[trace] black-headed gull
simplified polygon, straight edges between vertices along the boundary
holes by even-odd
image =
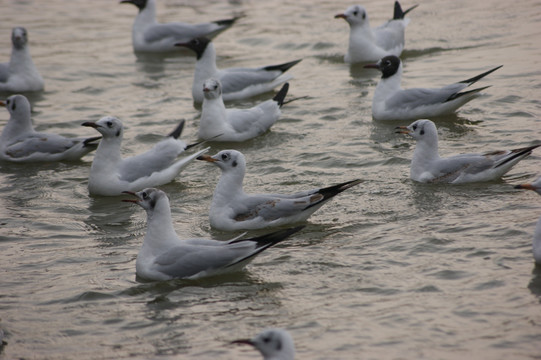
[[[372,115],[375,120],[414,120],[422,118],[432,118],[452,114],[460,107],[479,95],[479,92],[489,87],[487,86],[466,91],[461,91],[503,66],[501,65],[471,78],[440,88],[421,88],[401,89],[402,65],[401,60],[395,56],[386,56],[374,64],[365,65],[366,68],[376,68],[382,72],[382,76],[375,90],[372,105]]]
[[[532,245],[534,259],[536,263],[541,265],[541,218],[539,218],[535,228],[533,240]],[[538,177],[534,182],[517,185],[514,187],[516,188],[532,190],[536,192],[541,196],[541,177]]]
[[[264,133],[277,121],[281,114],[280,108],[288,91],[289,84],[285,83],[282,88],[272,100],[267,100],[252,108],[244,109],[225,108],[222,96],[222,86],[220,81],[216,79],[208,79],[203,84],[204,100],[202,106],[202,111],[199,126],[198,136],[202,139],[207,139],[214,138],[218,141],[241,142],[255,137]]]
[[[230,231],[245,229],[259,229],[274,226],[279,226],[304,221],[323,205],[339,193],[360,183],[362,180],[354,180],[324,188],[313,189],[288,195],[278,194],[246,194],[243,189],[243,180],[246,169],[245,157],[241,152],[234,150],[224,150],[213,156],[204,155],[197,158],[199,160],[207,161],[219,167],[222,173],[213,195],[209,214],[211,226],[217,229]]]
[[[301,61],[301,59],[282,64],[255,68],[234,68],[218,69],[216,65],[216,50],[211,40],[205,37],[199,37],[185,43],[177,43],[176,46],[186,47],[194,51],[197,57],[192,88],[192,95],[195,103],[202,103],[204,98],[202,85],[204,81],[210,78],[218,79],[222,84],[222,96],[224,101],[240,100],[273,90],[276,87],[284,83],[293,77],[284,73],[292,67]]]
[[[514,165],[527,156],[531,154],[532,150],[540,146],[541,144],[517,149],[480,153],[462,154],[444,158],[440,157],[438,153],[438,134],[436,126],[432,121],[424,119],[413,122],[408,126],[399,126],[397,132],[412,136],[417,142],[413,155],[410,171],[410,176],[412,180],[425,183],[448,183],[455,184],[496,180],[509,171]]]
[[[348,22],[350,29],[348,50],[344,58],[344,62],[351,63],[374,62],[387,55],[393,55],[400,56],[404,47],[405,41],[405,29],[411,19],[404,18],[406,14],[418,6],[417,4],[404,12],[397,0],[394,6],[394,18],[375,28],[370,27],[368,15],[365,8],[360,5],[355,5],[351,6],[343,13],[335,15],[335,18],[343,18]]]
[[[169,199],[163,191],[151,187],[135,193],[131,192],[124,192],[136,196],[136,200],[122,200],[135,203],[147,211],[147,229],[142,246],[137,256],[136,265],[136,273],[139,277],[150,280],[168,280],[176,278],[189,279],[196,279],[240,270],[258,254],[270,247],[284,240],[289,236],[303,228],[303,226],[282,230],[253,238],[245,239],[236,238],[228,241],[222,241],[206,239],[195,239],[181,240],[176,233],[172,222]]]
[[[278,328],[271,328],[263,331],[251,339],[241,339],[233,341],[232,343],[239,344],[247,344],[252,346],[259,350],[262,355],[264,360],[294,360],[295,354],[295,349],[294,342],[290,334],[286,330]]]
[[[13,95],[5,101],[0,101],[0,106],[5,106],[11,115],[0,136],[0,159],[12,162],[40,162],[63,161],[73,161],[77,160],[97,147],[97,141],[102,137],[76,138],[70,138],[55,134],[38,132],[33,129],[31,117],[31,107],[27,98],[22,95]]]
[[[44,89],[44,83],[43,79],[35,66],[29,51],[27,30],[22,27],[15,27],[12,31],[12,50],[9,63],[0,63],[0,91],[14,93],[40,91]]]
[[[88,186],[90,195],[114,196],[119,195],[124,191],[137,191],[147,187],[158,186],[171,182],[188,164],[198,156],[207,151],[207,148],[181,159],[176,158],[188,148],[185,142],[179,139],[184,125],[184,119],[172,133],[145,153],[123,159],[121,155],[121,144],[123,136],[123,123],[118,119],[108,115],[96,122],[86,122],[81,125],[95,128],[103,137],[97,149],[91,167]]]
[[[132,30],[132,42],[134,51],[139,52],[169,52],[177,50],[174,45],[179,42],[186,42],[196,37],[204,36],[213,37],[232,26],[238,18],[234,18],[196,24],[192,24],[181,22],[174,22],[162,24],[158,23],[156,19],[156,0],[123,0],[119,3],[127,3],[135,5],[139,10],[134,22]]]

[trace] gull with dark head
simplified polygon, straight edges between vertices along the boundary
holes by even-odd
[[[83,156],[96,149],[98,140],[102,137],[76,138],[70,138],[55,134],[40,132],[35,131],[32,124],[30,103],[26,97],[22,95],[13,95],[4,101],[0,101],[0,106],[6,107],[10,115],[10,117],[0,136],[0,159],[11,162],[41,162],[64,161],[74,161],[78,160]]]
[[[205,37],[195,38],[188,42],[181,42],[176,44],[176,46],[186,47],[194,51],[197,57],[192,88],[192,95],[195,103],[202,103],[204,99],[203,88],[203,83],[208,79],[213,78],[219,80],[222,85],[222,96],[224,101],[240,100],[271,91],[276,87],[290,80],[293,77],[284,73],[292,67],[300,62],[300,59],[286,63],[255,68],[234,68],[218,69],[216,65],[216,50],[211,40]]]
[[[238,271],[256,257],[259,253],[284,240],[291,235],[301,230],[302,226],[278,231],[257,237],[245,239],[236,238],[228,241],[222,241],[207,239],[193,239],[181,240],[173,227],[169,199],[163,191],[153,188],[148,188],[136,193],[132,192],[124,192],[135,197],[135,199],[127,199],[122,201],[135,203],[145,209],[147,216],[147,229],[142,246],[137,256],[136,263],[136,276],[149,280],[194,279]]]
[[[532,150],[540,146],[541,144],[510,150],[504,150],[481,153],[462,154],[443,158],[438,155],[438,134],[436,126],[431,120],[418,120],[407,126],[399,126],[397,132],[412,136],[417,142],[413,155],[410,171],[410,176],[412,180],[425,183],[445,183],[456,184],[497,180],[509,171],[518,162],[531,154]]]
[[[368,15],[366,9],[360,5],[355,5],[351,6],[343,13],[335,15],[335,18],[341,18],[347,21],[350,27],[348,50],[344,58],[344,62],[351,63],[373,62],[378,60],[387,55],[393,55],[400,56],[404,47],[405,41],[405,29],[411,19],[404,16],[419,5],[416,5],[404,11],[397,0],[395,4],[393,17],[394,18],[375,28],[370,27]]]
[[[295,349],[294,342],[290,334],[286,330],[278,328],[271,328],[263,331],[253,338],[251,339],[241,339],[233,341],[234,344],[245,344],[250,345],[259,350],[262,355],[264,360],[294,360],[295,354]]]
[[[248,140],[264,133],[277,121],[281,114],[280,108],[282,106],[290,84],[285,83],[282,88],[273,99],[265,101],[256,106],[246,109],[226,108],[222,98],[222,86],[220,81],[216,79],[208,79],[203,84],[204,100],[202,106],[202,111],[199,126],[198,136],[202,139],[207,139],[214,138],[218,141],[240,142]]]
[[[241,152],[234,150],[223,150],[213,156],[204,155],[197,158],[211,163],[221,168],[222,174],[214,192],[209,214],[211,226],[217,229],[231,231],[245,229],[259,229],[274,226],[280,226],[305,221],[318,209],[338,194],[360,183],[362,180],[352,180],[325,188],[318,188],[286,195],[282,194],[246,194],[243,189],[243,181],[246,169],[245,157]]]
[[[43,79],[35,66],[29,51],[28,40],[28,31],[23,27],[15,27],[12,31],[12,49],[9,63],[0,63],[0,92],[6,92],[15,93],[40,91],[44,89],[44,83]]]
[[[139,11],[135,19],[132,30],[132,42],[134,51],[139,52],[171,52],[177,50],[174,45],[179,42],[186,42],[196,37],[206,36],[211,38],[232,26],[238,18],[234,18],[202,23],[192,24],[181,22],[174,22],[162,24],[157,22],[156,17],[156,0],[123,0],[119,3],[127,3],[135,5]]]
[[[541,217],[537,222],[534,234],[532,245],[534,259],[537,264],[541,265]],[[515,188],[531,190],[537,192],[537,194],[541,195],[541,177],[538,177],[534,182],[517,185],[516,184]]]
[[[137,191],[147,187],[163,185],[170,182],[194,159],[209,149],[204,149],[196,153],[180,159],[177,157],[191,146],[179,139],[184,126],[184,120],[182,120],[175,130],[149,150],[141,154],[126,158],[121,157],[121,146],[124,130],[122,122],[113,116],[106,116],[95,122],[86,122],[81,125],[91,127],[102,134],[103,138],[98,147],[93,160],[90,172],[88,187],[91,195],[114,196],[119,195],[124,191]]]
[[[433,118],[453,114],[459,108],[479,95],[480,92],[490,86],[463,91],[468,87],[484,77],[502,67],[501,65],[469,79],[439,88],[421,88],[401,89],[401,82],[403,68],[401,60],[396,56],[386,56],[374,64],[369,64],[364,67],[378,69],[383,74],[376,87],[372,103],[372,115],[375,120],[414,120],[424,118]]]

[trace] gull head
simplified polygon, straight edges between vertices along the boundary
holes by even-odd
[[[115,117],[111,116],[106,116],[95,122],[86,122],[81,125],[83,126],[92,127],[102,134],[104,139],[111,138],[117,138],[122,139],[123,131],[123,126],[121,121]]]
[[[139,10],[140,11],[142,11],[147,5],[147,0],[121,0],[120,2],[121,4],[126,3],[135,5]]]
[[[28,39],[27,30],[23,27],[14,27],[12,31],[12,42],[13,46],[17,49],[23,49],[26,45],[28,41]]]
[[[196,159],[213,163],[217,166],[224,172],[234,171],[235,172],[239,171],[244,173],[246,165],[245,157],[241,152],[234,150],[224,150],[212,156],[206,155],[201,155]]]
[[[203,92],[205,99],[211,100],[220,97],[222,93],[222,86],[220,81],[216,79],[212,78],[211,78],[204,81],[203,86]]]
[[[396,127],[397,133],[406,134],[411,136],[418,141],[426,140],[427,141],[431,141],[435,138],[436,140],[438,136],[436,126],[431,120],[423,119],[414,122],[408,126],[400,126]]]
[[[197,59],[200,59],[208,46],[211,42],[212,41],[208,38],[204,37],[200,37],[192,39],[188,42],[184,42],[176,43],[175,46],[181,47],[185,47],[195,52],[197,56]]]
[[[295,349],[293,340],[288,332],[282,329],[272,328],[274,329],[267,329],[260,333],[252,339],[242,339],[234,341],[231,343],[240,344],[247,344],[252,346],[259,350],[265,359],[294,360]]]
[[[392,76],[401,70],[402,65],[399,57],[393,55],[389,55],[384,57],[374,64],[368,64],[363,67],[366,68],[371,68],[378,69],[382,74],[382,78],[387,78]]]
[[[0,101],[0,106],[6,107],[11,116],[18,119],[23,119],[27,118],[30,119],[31,109],[30,103],[26,97],[22,95],[13,95],[9,97],[4,101]]]
[[[366,11],[364,7],[360,5],[353,5],[348,7],[346,11],[342,13],[335,15],[335,18],[341,18],[346,20],[351,27],[356,26],[369,26],[368,16]]]
[[[538,177],[534,182],[530,183],[520,184],[515,186],[514,188],[521,189],[531,190],[537,192],[540,196],[541,194],[541,177]]]
[[[160,203],[165,201],[169,208],[169,201],[167,195],[163,191],[153,188],[147,188],[138,192],[124,191],[123,193],[136,197],[136,199],[123,199],[122,202],[127,202],[134,203],[140,206],[148,212],[152,212],[158,207]]]

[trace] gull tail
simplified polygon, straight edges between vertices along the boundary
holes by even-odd
[[[279,107],[282,107],[283,103],[284,105],[284,100],[287,94],[289,87],[289,83],[286,82],[282,87],[278,93],[276,94],[272,100],[278,103]]]
[[[285,72],[295,65],[299,63],[303,59],[297,59],[299,60],[292,61],[290,62],[277,65],[272,65],[264,67],[263,69],[267,71],[275,71],[277,70],[282,72],[283,73]]]
[[[254,252],[242,258],[227,266],[230,267],[254,257],[261,252],[274,245],[284,240],[293,234],[299,231],[305,227],[304,225],[277,231],[260,236],[252,238],[246,239],[238,239],[228,242],[228,244],[231,244],[249,241],[254,242],[257,244]]]
[[[313,206],[321,205],[321,203],[329,200],[340,193],[362,182],[363,181],[359,179],[354,180],[338,184],[328,187],[320,189],[315,193],[312,196],[311,204],[306,207],[305,210]]]
[[[479,80],[484,77],[502,67],[504,65],[500,65],[490,70],[471,78],[466,80],[461,81],[458,83],[465,83],[471,85]]]
[[[183,130],[185,124],[185,120],[182,120],[179,124],[168,136],[172,137],[176,139],[178,139],[180,136]]]
[[[411,7],[405,11],[403,11],[399,2],[397,1],[395,1],[394,8],[393,20],[397,20],[404,19],[405,15],[409,12],[419,6],[418,5],[418,4]]]
[[[537,144],[529,147],[515,149],[510,151],[512,152],[506,157],[500,160],[493,168],[497,168],[514,160],[517,160],[513,162],[515,163],[528,156],[531,154],[532,150],[536,148],[541,146],[541,144]]]

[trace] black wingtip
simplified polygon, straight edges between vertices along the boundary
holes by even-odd
[[[418,4],[417,4],[411,7],[405,11],[403,11],[399,2],[397,1],[395,1],[394,7],[393,20],[397,20],[404,19],[404,18],[406,14],[414,9],[420,5]]]
[[[536,145],[531,146],[512,150],[513,155],[507,158],[503,161],[495,166],[494,168],[497,168],[515,159],[520,157],[520,158],[528,156],[531,154],[532,150],[541,146],[541,143]]]
[[[100,136],[96,136],[98,137],[93,137],[85,139],[83,142],[83,147],[97,147],[98,144],[95,142],[103,138]]]
[[[245,17],[245,15],[241,15],[231,18],[227,19],[223,19],[215,21],[213,22],[216,24],[220,26],[224,26],[229,27],[233,25],[237,20],[243,17]]]
[[[297,59],[299,60],[292,61],[290,62],[277,65],[272,65],[265,67],[264,66],[264,70],[269,71],[273,71],[278,70],[282,72],[285,72],[295,65],[302,61],[302,59]]]
[[[504,65],[501,65],[494,68],[483,73],[466,80],[460,81],[460,83],[472,84],[476,82],[482,78],[499,69]]]
[[[247,241],[257,242],[257,248],[264,247],[268,247],[276,244],[284,240],[288,237],[297,232],[303,229],[305,225],[298,226],[280,230],[262,235],[257,237],[246,239],[238,239],[229,243],[235,243]]]
[[[172,137],[176,139],[178,139],[180,136],[183,130],[185,124],[185,120],[182,120],[179,124],[168,136]]]
[[[361,178],[353,180],[320,189],[317,193],[324,197],[319,201],[317,201],[310,205],[305,208],[306,209],[319,204],[323,201],[326,201],[337,195],[342,192],[362,182]]]
[[[280,108],[283,105],[284,101],[285,98],[288,92],[289,87],[289,83],[286,82],[279,91],[274,97],[273,100],[277,102]]]
[[[447,98],[445,102],[451,101],[463,96],[469,94],[477,93],[490,87],[492,86],[490,85],[484,87],[473,89],[468,91],[460,92],[453,94]]]

